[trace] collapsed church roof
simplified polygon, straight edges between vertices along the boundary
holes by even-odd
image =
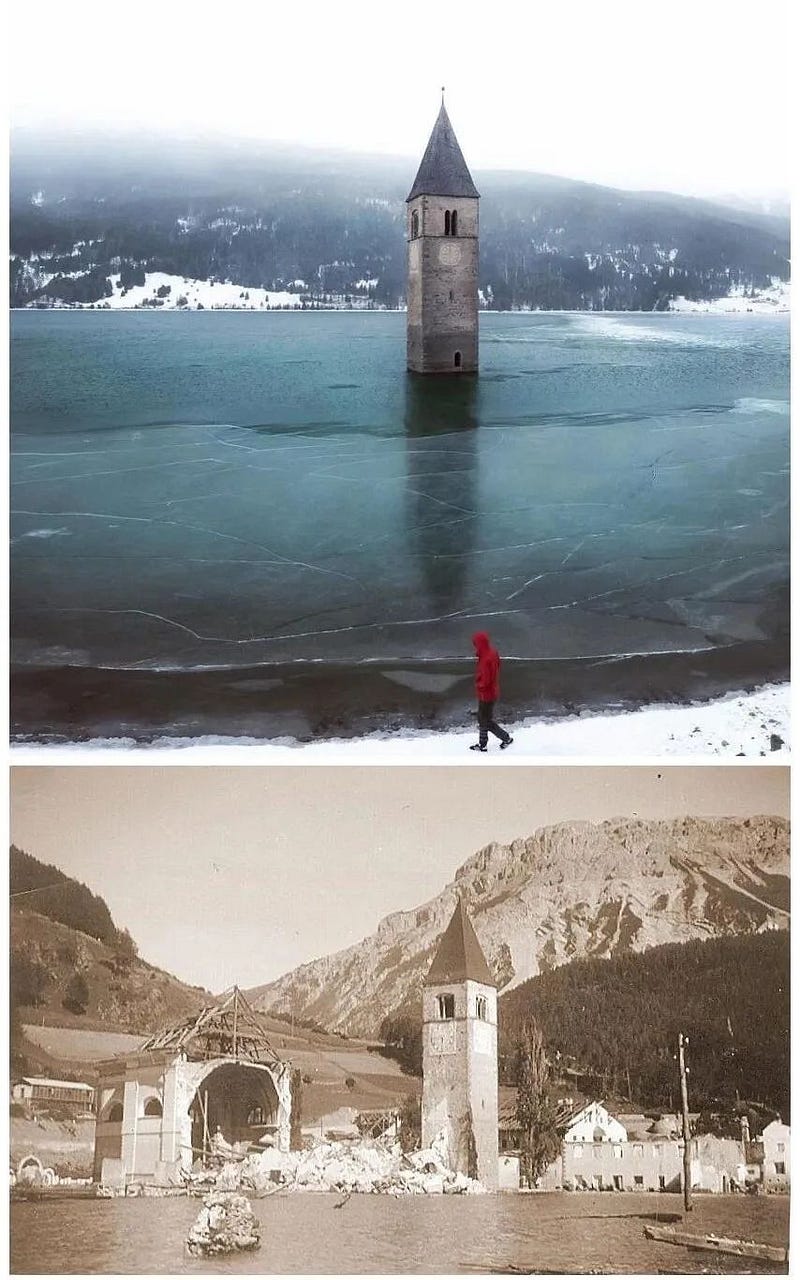
[[[497,983],[491,973],[484,954],[466,910],[463,899],[459,897],[454,913],[440,941],[438,949],[426,978],[426,985],[457,983],[472,981],[495,987]]]
[[[422,194],[444,196],[479,198],[479,194],[475,186],[445,108],[443,102],[407,200],[407,203]]]
[[[219,1002],[205,1007],[199,1013],[154,1034],[140,1046],[139,1052],[154,1051],[172,1051],[185,1054],[191,1060],[202,1060],[224,1057],[231,1057],[247,1061],[280,1065],[281,1061],[273,1049],[259,1015],[252,1007],[238,987],[234,987],[220,998]]]

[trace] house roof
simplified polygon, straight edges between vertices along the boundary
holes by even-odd
[[[197,1014],[157,1032],[143,1043],[137,1052],[142,1053],[167,1050],[186,1054],[189,1059],[200,1060],[221,1057],[232,1057],[262,1063],[279,1064],[280,1060],[273,1049],[260,1018],[238,987],[235,986],[214,1004],[204,1008]]]
[[[20,1082],[38,1086],[62,1088],[93,1092],[93,1087],[87,1083],[71,1080],[63,1080],[40,1077],[26,1076],[21,1078]]]
[[[443,102],[409,195],[407,202],[422,194],[459,197],[480,198],[474,184]]]
[[[496,987],[496,981],[492,975],[466,910],[463,899],[459,897],[454,913],[441,939],[426,979],[426,985],[436,985],[465,982],[469,980]]]

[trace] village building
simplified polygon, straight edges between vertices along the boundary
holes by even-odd
[[[790,1127],[777,1118],[762,1130],[760,1139],[762,1151],[761,1178],[765,1185],[788,1189],[790,1182]]]
[[[11,1091],[12,1101],[34,1110],[45,1110],[50,1107],[56,1107],[61,1110],[66,1109],[76,1114],[86,1113],[94,1111],[95,1089],[90,1085],[83,1082],[32,1076],[25,1076],[15,1082]]]
[[[440,1146],[450,1169],[478,1178],[490,1190],[498,1187],[498,1105],[497,988],[461,897],[443,935],[425,981],[423,992],[423,1050],[422,1147]]]
[[[138,1049],[98,1064],[97,1113],[93,1179],[111,1185],[135,1181],[175,1182],[199,1160],[203,1160],[215,1149],[242,1146],[289,1148],[291,1113],[291,1075],[289,1065],[275,1054],[258,1017],[237,987],[218,1003],[146,1040]]]
[[[478,371],[478,287],[479,193],[476,189],[443,102],[407,200],[407,369],[422,374],[457,374]]]

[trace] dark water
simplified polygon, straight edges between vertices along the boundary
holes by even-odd
[[[682,1213],[681,1197],[666,1195],[558,1194],[435,1198],[354,1196],[340,1209],[341,1197],[333,1195],[286,1195],[252,1202],[263,1231],[261,1250],[206,1262],[184,1256],[184,1240],[201,1204],[185,1199],[64,1202],[52,1205],[12,1204],[11,1273],[308,1274],[484,1272],[519,1267],[541,1272],[675,1273],[776,1272],[786,1268],[689,1250],[647,1240],[642,1233],[646,1222],[675,1220]],[[788,1198],[749,1199],[711,1196],[698,1199],[687,1228],[696,1233],[714,1232],[786,1246],[788,1238]]]
[[[19,734],[252,733],[254,715],[262,733],[342,731],[370,712],[402,722],[442,719],[469,694],[469,634],[485,627],[520,668],[504,687],[504,698],[519,710],[561,711],[594,702],[697,696],[785,675],[788,565],[788,319],[782,316],[485,315],[481,317],[482,373],[478,379],[421,380],[405,374],[403,314],[39,313],[12,316],[14,725]]]

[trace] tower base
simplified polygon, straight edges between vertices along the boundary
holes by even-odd
[[[407,336],[407,367],[409,371],[424,374],[474,374],[478,372],[478,335],[461,332],[439,333],[435,335],[425,335],[422,326],[409,326]]]

